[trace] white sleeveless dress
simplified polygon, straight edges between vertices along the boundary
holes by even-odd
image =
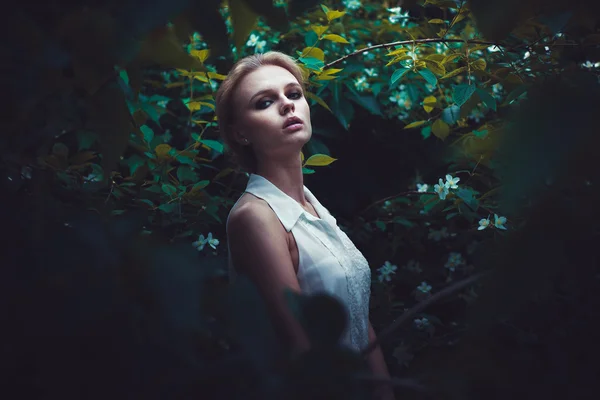
[[[317,218],[302,208],[299,203],[286,194],[264,177],[256,174],[251,174],[245,191],[266,201],[278,217],[287,232],[292,232],[298,248],[299,258],[297,278],[303,294],[326,293],[340,300],[347,310],[348,316],[348,324],[341,341],[342,345],[357,351],[364,349],[368,344],[368,332],[371,273],[368,262],[347,236],[338,226],[336,220],[304,185],[304,193],[307,200],[314,208],[320,218]],[[229,254],[229,275],[232,282],[235,278],[236,273]]]

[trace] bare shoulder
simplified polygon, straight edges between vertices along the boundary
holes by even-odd
[[[301,291],[289,246],[289,234],[284,227],[275,213],[265,201],[250,194],[245,194],[231,211],[227,223],[227,234],[231,260],[236,271],[249,277],[256,285],[273,319],[274,325],[286,343],[296,348],[305,350],[308,346],[308,340],[300,324],[288,306],[284,294],[286,289],[299,293]]]
[[[254,230],[257,226],[272,225],[277,228],[278,219],[274,212],[265,201],[249,194],[245,193],[240,199],[230,212],[227,225],[228,232],[232,230],[231,234],[235,235],[240,230],[246,231],[247,229]]]
[[[294,270],[289,249],[288,235],[276,214],[265,201],[251,195],[242,198],[231,211],[227,223],[227,233],[232,259],[236,269],[248,272],[257,268],[264,270],[274,268],[287,270],[289,267],[293,273]]]

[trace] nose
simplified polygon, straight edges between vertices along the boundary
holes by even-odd
[[[290,111],[294,111],[295,110],[295,106],[294,101],[286,97],[284,97],[284,98],[281,110],[282,115],[284,115]]]

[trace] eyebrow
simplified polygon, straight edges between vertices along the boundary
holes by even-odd
[[[249,102],[250,103],[252,103],[253,99],[258,96],[267,92],[270,92],[274,90],[271,88],[267,88],[269,89],[264,89],[258,92],[252,96]],[[295,82],[291,82],[285,85],[285,89],[286,89],[292,86],[296,86],[300,88],[301,88],[301,85],[299,83]]]

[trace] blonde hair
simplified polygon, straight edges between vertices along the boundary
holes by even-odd
[[[253,149],[249,146],[244,146],[238,143],[234,138],[234,133],[232,129],[232,125],[235,117],[234,106],[234,92],[239,84],[245,76],[263,66],[272,65],[281,67],[289,71],[297,80],[301,86],[304,93],[305,89],[305,82],[302,70],[296,63],[293,58],[283,53],[275,51],[269,51],[265,53],[259,53],[245,57],[236,62],[228,74],[226,79],[222,82],[216,94],[215,103],[217,117],[220,135],[225,145],[225,150],[227,155],[246,172],[255,173],[257,166],[257,161]]]

